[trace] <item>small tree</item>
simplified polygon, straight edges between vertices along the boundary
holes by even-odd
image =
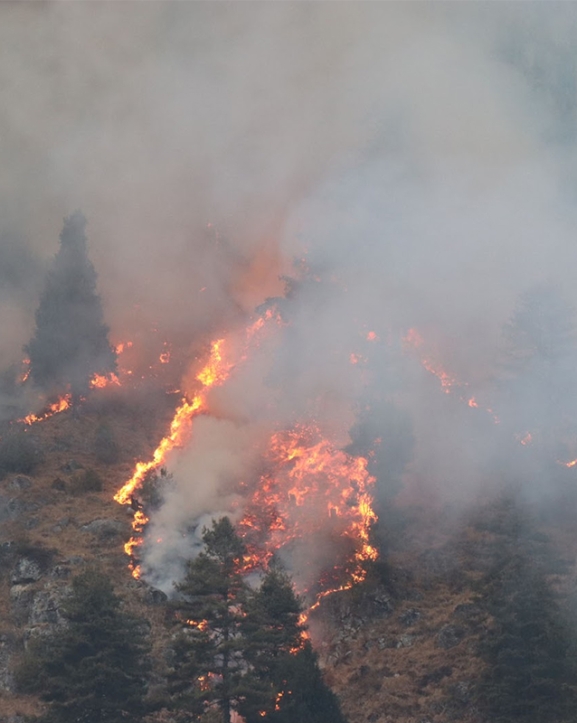
[[[114,371],[116,363],[115,353],[108,341],[108,328],[103,322],[103,314],[100,299],[96,292],[96,272],[87,255],[85,230],[86,220],[78,210],[65,220],[60,238],[61,244],[47,277],[46,285],[36,312],[36,332],[25,349],[30,359],[30,372],[34,383],[46,393],[61,393],[70,388],[74,401],[88,391],[90,380],[95,373],[104,374]]]
[[[175,586],[180,598],[174,604],[182,630],[175,643],[175,660],[174,673],[171,678],[173,696],[178,706],[194,719],[208,704],[220,707],[223,723],[229,723],[231,711],[238,706],[237,693],[240,679],[244,672],[242,624],[243,613],[242,608],[247,589],[241,573],[244,544],[237,535],[229,519],[225,517],[213,523],[212,529],[205,530],[203,537],[206,549],[188,564],[184,580]]]
[[[61,608],[68,624],[47,637],[42,637],[31,642],[24,662],[17,673],[20,691],[39,693],[50,706],[41,723],[136,723],[141,720],[148,667],[146,623],[121,611],[121,602],[114,592],[108,576],[95,572],[86,572],[73,579],[71,594]]]
[[[304,638],[305,627],[302,622],[302,605],[300,599],[295,595],[290,577],[279,568],[273,566],[265,576],[260,587],[247,600],[246,613],[243,623],[246,642],[245,654],[249,671],[243,680],[244,694],[239,710],[247,723],[257,723],[263,719],[272,723],[344,723],[337,698],[323,681],[316,657],[308,640]]]

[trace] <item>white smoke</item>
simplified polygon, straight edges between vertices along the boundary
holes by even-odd
[[[96,265],[108,322],[116,339],[157,328],[196,355],[210,336],[243,327],[251,310],[285,288],[278,276],[292,274],[302,258],[322,282],[305,284],[290,300],[290,326],[257,350],[209,400],[213,419],[197,419],[190,447],[169,461],[176,485],[153,520],[154,534],[178,546],[184,526],[204,514],[231,509],[227,496],[240,478],[253,473],[268,431],[303,417],[314,418],[343,447],[367,394],[388,400],[409,413],[416,440],[409,474],[413,485],[426,484],[442,499],[472,499],[498,465],[493,423],[463,421],[470,410],[444,397],[438,402],[428,373],[400,353],[400,339],[409,327],[418,327],[443,364],[491,402],[504,323],[510,318],[519,294],[538,283],[549,283],[575,304],[575,173],[576,69],[572,49],[577,38],[577,15],[573,5],[342,3],[224,3],[68,4],[7,4],[0,7],[1,101],[5,110],[0,169],[2,223],[23,233],[40,264],[55,252],[62,217],[81,206],[89,220],[90,254]],[[31,288],[14,311],[14,294],[0,300],[13,319],[4,336],[1,360],[16,361],[30,328],[37,289]],[[368,362],[350,364],[351,353]],[[366,342],[371,329],[379,340]]]

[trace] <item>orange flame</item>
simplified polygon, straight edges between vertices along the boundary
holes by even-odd
[[[229,376],[235,365],[225,354],[226,343],[224,339],[219,339],[212,342],[208,361],[195,377],[202,385],[202,389],[190,400],[183,398],[172,420],[169,432],[162,440],[154,452],[151,460],[147,462],[137,462],[133,475],[114,496],[114,500],[121,504],[128,504],[134,494],[141,486],[147,474],[163,465],[170,451],[183,445],[190,435],[192,422],[196,416],[206,411],[208,391],[213,387],[223,384]],[[147,520],[143,523],[138,510],[133,521],[133,535],[125,547],[127,553],[133,560],[135,547],[143,543],[141,535]],[[273,313],[269,310],[264,316],[256,320],[246,331],[246,345],[250,341],[256,332],[264,327],[265,322],[273,318]],[[132,574],[136,577],[140,577],[140,567],[131,564]],[[245,353],[241,360],[247,358]]]
[[[51,405],[38,415],[34,414],[30,414],[17,421],[30,425],[34,423],[42,421],[56,414],[64,411],[71,406],[71,394],[66,394]]]
[[[30,364],[30,358],[25,358],[21,361],[24,368],[22,372],[19,380],[20,384],[24,384],[30,376],[31,371]]]
[[[104,388],[113,385],[120,386],[120,381],[117,375],[113,373],[108,374],[110,375],[105,375],[95,374],[90,381],[90,388],[94,389],[97,388]]]
[[[378,519],[372,507],[371,488],[375,479],[368,474],[366,458],[352,456],[334,447],[315,426],[297,426],[291,431],[274,434],[271,439],[267,462],[273,471],[262,476],[238,525],[239,532],[245,539],[249,552],[245,564],[248,569],[265,568],[275,552],[296,539],[310,540],[319,531],[329,529],[345,541],[349,551],[347,559],[335,572],[335,576],[345,581],[323,592],[322,597],[360,582],[366,577],[365,562],[377,560],[378,553],[369,540],[370,528]]]
[[[410,328],[402,340],[404,346],[420,353],[420,361],[425,370],[436,377],[439,381],[443,392],[447,394],[451,394],[457,392],[460,401],[467,404],[470,408],[481,409],[492,417],[494,424],[500,424],[499,418],[490,408],[480,407],[475,397],[469,395],[465,392],[469,384],[458,380],[443,369],[440,364],[430,357],[422,353],[425,342],[420,333],[416,329]]]

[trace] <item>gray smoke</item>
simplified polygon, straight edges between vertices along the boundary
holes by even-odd
[[[576,306],[575,177],[577,78],[573,49],[577,38],[577,10],[571,4],[289,3],[4,4],[0,9],[2,136],[0,151],[0,209],[4,226],[17,229],[40,266],[56,251],[62,217],[80,206],[88,217],[89,252],[96,266],[108,324],[116,341],[157,328],[195,356],[211,336],[241,329],[254,307],[285,292],[281,275],[298,276],[303,262],[311,270],[289,301],[290,328],[267,342],[209,399],[214,416],[198,420],[190,447],[169,461],[176,483],[155,519],[154,536],[186,541],[181,529],[200,516],[234,508],[230,495],[239,479],[257,474],[259,456],[272,428],[289,426],[300,418],[315,419],[341,447],[351,443],[349,433],[364,406],[396,407],[411,418],[413,459],[404,471],[404,497],[463,503],[510,476],[503,437],[491,418],[446,394],[399,341],[412,326],[420,330],[427,349],[486,406],[506,405],[499,382],[504,327],[525,291],[546,283]],[[28,286],[0,303],[18,309],[3,336],[1,359],[17,361],[38,292]]]

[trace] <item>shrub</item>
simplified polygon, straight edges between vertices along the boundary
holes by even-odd
[[[104,464],[113,464],[118,461],[120,453],[120,449],[113,431],[108,425],[103,424],[98,427],[95,436],[93,450],[98,461]]]
[[[71,493],[78,495],[90,492],[97,492],[102,491],[103,487],[102,479],[98,473],[92,469],[89,468],[74,476],[71,481],[70,487]]]
[[[42,456],[38,447],[37,440],[33,437],[25,430],[19,429],[15,429],[10,431],[0,442],[0,472],[2,475],[8,472],[13,472],[27,474],[31,474],[40,462]]]

